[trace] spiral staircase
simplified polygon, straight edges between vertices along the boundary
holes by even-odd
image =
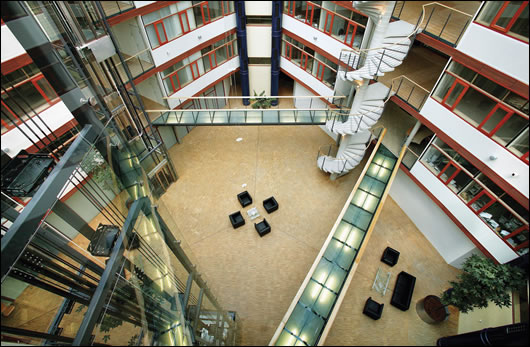
[[[368,85],[369,81],[388,72],[392,71],[401,64],[407,55],[413,40],[413,36],[419,27],[415,27],[403,21],[389,22],[393,6],[392,2],[382,1],[353,1],[353,7],[369,16],[374,26],[373,33],[366,31],[365,36],[371,35],[370,48],[358,50],[346,50],[341,53],[339,60],[348,67],[345,71],[339,71],[337,76],[343,80],[351,81],[357,84],[357,92],[350,113],[344,122],[340,116],[326,122],[327,129],[333,133],[343,136],[344,144],[339,148],[335,157],[319,153],[317,160],[318,167],[325,172],[337,175],[344,175],[359,164],[363,157],[368,143],[361,140],[371,136],[370,130],[377,122],[383,113],[384,107],[390,96],[390,89],[380,83],[375,83]]]

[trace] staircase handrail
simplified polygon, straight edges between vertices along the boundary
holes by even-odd
[[[437,2],[433,2],[422,5],[422,11],[419,19],[414,29],[411,33],[399,41],[386,46],[379,47],[373,48],[367,48],[361,49],[357,48],[341,49],[341,54],[344,52],[353,52],[360,55],[361,53],[368,52],[373,50],[377,50],[390,48],[404,42],[408,39],[417,34],[421,30],[421,26],[425,18],[426,14],[426,7],[436,5],[438,5],[467,16],[472,18],[473,16],[461,11],[442,4]]]

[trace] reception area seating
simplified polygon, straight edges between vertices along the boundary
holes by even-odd
[[[266,219],[265,218],[262,222],[256,223],[255,224],[255,228],[259,235],[262,237],[270,232],[271,230],[270,224],[268,223]]]
[[[389,266],[393,266],[397,263],[399,258],[400,252],[390,247],[387,247],[383,253],[382,258],[381,256],[381,261],[389,265]]]
[[[263,205],[267,213],[272,213],[272,212],[277,210],[279,206],[277,202],[273,196],[271,196],[271,197],[263,201]]]
[[[245,191],[238,194],[237,197],[242,207],[245,207],[251,204],[252,204],[253,201],[251,195],[247,192],[249,191]]]
[[[238,211],[228,216],[230,220],[230,221],[234,229],[235,229],[245,224],[245,221],[240,211]]]

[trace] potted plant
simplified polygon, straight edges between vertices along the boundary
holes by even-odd
[[[518,289],[525,286],[526,282],[526,274],[521,268],[512,266],[508,264],[495,264],[491,259],[472,254],[464,263],[462,268],[463,272],[457,276],[457,281],[448,281],[453,286],[442,293],[441,297],[430,295],[418,302],[417,310],[420,317],[429,323],[434,323],[446,320],[449,313],[447,306],[452,305],[459,309],[460,312],[465,313],[471,311],[475,308],[483,308],[487,307],[490,301],[501,307],[509,307],[511,304],[510,291]],[[423,315],[427,314],[427,320]]]
[[[273,99],[262,97],[260,96],[264,96],[265,92],[266,91],[262,91],[258,96],[254,89],[253,91],[255,98],[250,99],[251,103],[252,101],[251,107],[255,109],[267,109],[271,107]]]

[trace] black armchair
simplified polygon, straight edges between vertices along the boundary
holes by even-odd
[[[248,192],[249,191],[245,191],[243,192],[238,194],[237,197],[242,207],[245,207],[251,204],[252,204],[252,198]]]
[[[271,228],[269,223],[268,223],[265,218],[262,222],[256,223],[255,224],[255,228],[259,235],[262,237],[271,231]]]
[[[239,211],[229,215],[229,217],[230,221],[234,229],[235,229],[245,224],[245,221],[243,217]]]
[[[274,197],[271,197],[263,201],[263,205],[267,213],[271,213],[276,210],[277,210],[279,206],[277,202]]]
[[[400,252],[390,247],[387,247],[383,253],[382,258],[381,256],[381,261],[391,266],[393,266],[397,263],[399,258]]]
[[[366,301],[363,311],[363,315],[364,314],[375,320],[377,320],[381,317],[383,310],[384,304],[380,304],[373,300],[372,300],[370,296]]]

